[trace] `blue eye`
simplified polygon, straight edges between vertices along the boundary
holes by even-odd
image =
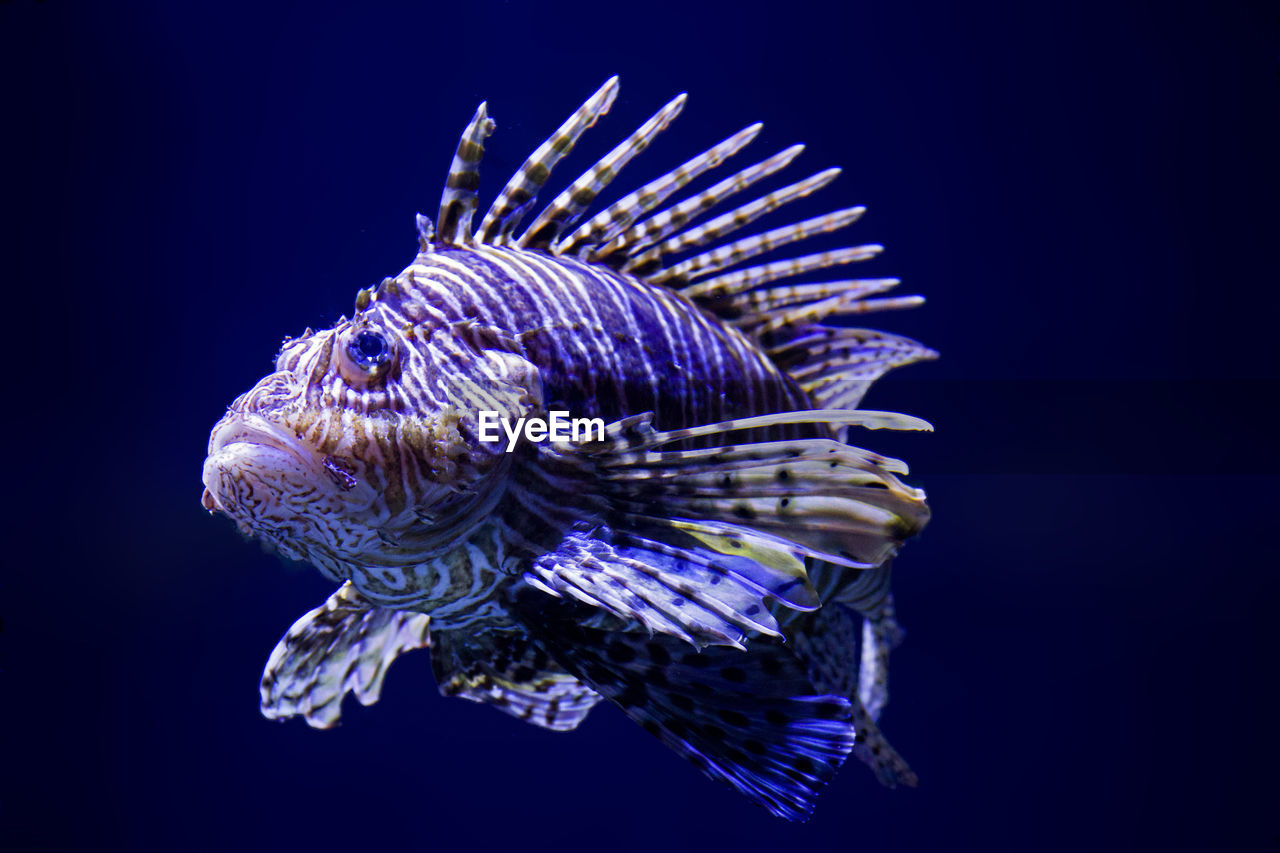
[[[352,337],[347,346],[348,355],[355,364],[366,370],[372,371],[387,364],[392,359],[392,350],[386,338],[376,331],[364,330]]]

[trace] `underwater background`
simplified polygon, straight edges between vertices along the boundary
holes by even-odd
[[[841,850],[1024,849],[1273,849],[1280,838],[1275,727],[1277,545],[1277,290],[1280,285],[1280,19],[1266,3],[608,3],[88,4],[0,2],[0,58],[5,74],[5,277],[9,316],[6,427],[8,553],[0,580],[0,848],[25,849]],[[426,653],[396,663],[375,709],[349,702],[335,732],[260,717],[257,677],[277,638],[332,590],[317,572],[261,552],[199,506],[207,433],[228,401],[267,370],[282,338],[350,312],[356,290],[404,268],[416,252],[413,213],[433,214],[458,135],[481,99],[498,123],[482,166],[482,205],[562,118],[613,73],[622,76],[620,99],[563,170],[568,181],[678,91],[691,94],[685,113],[630,170],[608,201],[757,119],[766,127],[747,158],[802,141],[804,168],[845,167],[840,181],[786,221],[857,203],[870,209],[846,240],[883,243],[888,251],[857,274],[898,277],[928,304],[871,323],[938,348],[942,360],[896,371],[873,387],[864,405],[928,418],[933,435],[867,435],[861,444],[905,458],[930,497],[935,519],[896,562],[896,603],[908,640],[896,651],[883,730],[921,777],[919,789],[887,791],[855,760],[824,791],[811,823],[789,825],[703,777],[606,705],[573,733],[555,734],[436,692]]]

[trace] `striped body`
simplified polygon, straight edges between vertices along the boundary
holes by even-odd
[[[809,407],[804,393],[745,336],[722,323],[679,294],[604,267],[532,250],[479,245],[424,253],[396,278],[385,281],[371,296],[366,312],[376,322],[426,340],[456,357],[458,351],[485,344],[509,347],[538,368],[543,411],[559,407],[574,415],[612,420],[643,412],[654,412],[657,427],[678,428],[748,416]],[[441,628],[506,623],[501,602],[510,578],[498,569],[513,544],[528,540],[533,517],[555,511],[525,492],[526,513],[515,506],[480,523],[470,547],[430,558],[417,565],[347,573],[364,595],[384,606],[415,607],[431,613]],[[466,382],[445,386],[434,396],[430,383],[404,383],[423,395],[405,402],[417,410],[459,409],[462,424],[487,404],[487,396],[468,396]],[[391,466],[403,479],[394,486],[412,495],[420,479],[410,465]],[[776,438],[797,434],[795,428],[777,428],[756,434]]]
[[[479,246],[426,253],[375,296],[369,310],[391,327],[418,325],[419,333],[471,323],[517,344],[521,355],[538,367],[544,388],[545,407],[564,406],[575,416],[601,417],[608,421],[643,412],[654,412],[657,427],[670,429],[758,414],[810,407],[804,393],[740,332],[710,316],[684,296],[599,265],[517,248]]]

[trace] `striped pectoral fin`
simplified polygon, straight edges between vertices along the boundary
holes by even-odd
[[[697,653],[672,637],[592,630],[572,621],[549,619],[539,612],[536,629],[554,655],[650,733],[710,777],[730,786],[779,817],[802,822],[813,812],[815,799],[854,747],[853,705],[843,697],[822,694],[807,676],[803,666],[780,639],[762,639],[746,651],[714,646]]]
[[[423,614],[376,607],[360,597],[350,582],[344,583],[324,604],[299,618],[275,647],[264,670],[260,688],[262,714],[271,719],[283,719],[300,715],[314,728],[330,728],[340,720],[342,698],[351,691],[364,706],[377,702],[387,669],[396,658],[407,651],[430,646],[429,617]]]
[[[750,631],[777,636],[777,624],[766,604],[771,595],[766,586],[772,579],[760,567],[747,560],[723,557],[708,549],[648,538],[635,530],[596,528],[590,531],[570,531],[555,549],[533,560],[525,576],[533,587],[602,609],[628,623],[637,623],[649,631],[666,634],[698,647],[713,643],[743,648]]]
[[[615,427],[592,453],[602,490],[619,513],[698,539],[706,549],[720,554],[741,556],[781,577],[803,576],[803,559],[822,560],[855,569],[874,568],[893,555],[902,542],[919,531],[930,517],[924,492],[905,484],[895,475],[907,473],[904,463],[829,439],[816,438],[716,446],[685,450],[660,450],[663,445],[689,438],[710,439],[751,428],[800,423],[919,429],[929,426],[919,420],[889,413],[817,410],[773,415],[662,433],[644,429],[643,421]],[[789,597],[774,590],[773,594],[785,602]]]
[[[552,660],[538,644],[526,636],[485,637],[479,638],[447,632],[437,635],[432,650],[432,665],[442,694],[490,705],[507,714],[538,726],[556,731],[568,731],[577,727],[602,697]]]
[[[598,506],[600,520],[588,529],[569,530],[554,548],[532,559],[525,575],[530,585],[554,596],[572,598],[644,627],[694,643],[743,646],[750,632],[778,635],[775,607],[808,612],[822,603],[806,571],[810,560],[820,560],[856,570],[872,569],[890,558],[902,541],[920,529],[929,518],[924,493],[902,483],[894,474],[907,470],[901,462],[827,439],[808,439],[670,451],[657,449],[668,443],[784,424],[860,424],[873,427],[924,428],[924,422],[893,413],[816,411],[786,413],[662,433],[652,430],[647,416],[630,417],[607,428],[604,440],[558,446],[554,452],[580,472]]]

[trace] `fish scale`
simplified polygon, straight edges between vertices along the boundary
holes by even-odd
[[[906,463],[846,443],[851,430],[930,429],[917,418],[856,408],[869,385],[890,369],[937,356],[915,341],[882,332],[831,325],[830,319],[917,306],[919,296],[867,299],[898,286],[891,278],[804,281],[807,275],[869,261],[883,250],[873,243],[773,260],[780,248],[850,226],[866,213],[860,205],[743,235],[754,223],[832,183],[841,170],[827,167],[776,189],[757,190],[801,155],[796,144],[698,190],[694,182],[724,165],[759,136],[759,123],[742,129],[593,214],[591,208],[627,165],[668,129],[687,103],[681,93],[534,211],[556,168],[616,102],[619,81],[612,77],[555,129],[504,185],[474,231],[486,143],[498,126],[482,102],[458,141],[435,221],[417,214],[418,254],[401,273],[357,293],[354,316],[286,341],[271,373],[235,400],[210,437],[202,503],[291,558],[308,561],[340,586],[325,604],[302,616],[275,647],[261,681],[262,712],[272,720],[300,716],[316,727],[335,725],[346,693],[368,705],[377,700],[386,671],[400,654],[427,647],[441,692],[485,704],[545,729],[571,730],[604,698],[696,767],[783,818],[807,819],[819,791],[851,753],[870,765],[884,784],[914,784],[915,777],[875,725],[888,700],[888,654],[900,639],[891,592],[891,561],[930,518],[924,492],[906,483]],[[604,433],[568,440],[481,441],[481,411],[512,425],[556,410],[605,422]],[[758,196],[724,206],[750,189]]]

